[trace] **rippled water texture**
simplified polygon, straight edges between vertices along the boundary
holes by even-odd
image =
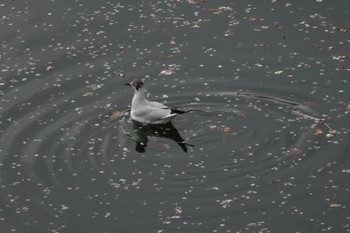
[[[140,232],[166,233],[184,232],[350,232],[349,86],[349,10],[347,1],[314,0],[310,1],[205,1],[192,0],[142,1],[60,1],[59,0],[0,1],[0,46],[0,232],[40,233],[52,232],[56,233],[89,232],[93,233]],[[122,83],[144,77],[149,99],[161,101],[167,105],[192,111],[176,117],[170,125],[152,127],[133,123],[128,116],[133,90]]]

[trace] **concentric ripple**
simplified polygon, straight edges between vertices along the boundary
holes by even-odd
[[[29,0],[0,2],[1,19],[0,110],[0,232],[41,233],[135,233],[139,232],[152,233],[308,232],[349,232],[349,173],[349,137],[348,54],[348,11],[344,1],[316,1],[315,5],[302,2],[282,3],[278,1],[202,1],[198,0],[136,1],[60,1]],[[121,84],[135,78],[146,78],[146,87],[150,93],[149,97],[190,111],[179,116],[164,128],[136,126],[128,119],[132,91]]]
[[[310,159],[313,155],[313,151],[317,149],[321,144],[331,140],[329,128],[321,123],[319,119],[312,117],[315,113],[308,107],[288,100],[246,92],[212,93],[201,99],[200,103],[185,104],[183,108],[194,111],[178,117],[174,120],[174,125],[179,129],[183,136],[190,143],[194,145],[192,151],[195,155],[189,154],[189,161],[180,174],[177,169],[167,175],[171,177],[178,176],[187,179],[193,176],[206,177],[202,180],[205,188],[210,188],[209,182],[204,182],[208,176],[213,176],[212,187],[227,186],[227,182],[235,183],[231,178],[238,178],[237,183],[242,184],[242,177],[252,177],[257,180],[262,177],[271,176],[282,181],[290,178],[290,173],[285,169],[297,167],[304,170],[302,161]],[[154,163],[167,162],[170,156],[175,161],[184,161],[183,155],[174,157],[169,151],[154,157]],[[148,149],[157,152],[159,148],[159,142],[148,145]],[[174,145],[174,150],[181,150]],[[163,143],[171,143],[166,141]],[[152,157],[147,159],[152,160]]]
[[[240,213],[256,216],[262,216],[289,203],[295,204],[308,197],[314,195],[309,182],[304,179],[312,179],[323,170],[325,158],[317,157],[317,150],[325,144],[332,145],[337,140],[329,137],[329,126],[315,117],[317,113],[306,106],[283,98],[248,92],[202,92],[200,98],[188,93],[168,101],[168,105],[179,105],[191,111],[176,118],[173,122],[175,128],[188,145],[188,153],[183,152],[176,142],[168,138],[150,135],[145,153],[141,154],[135,150],[134,130],[129,119],[128,108],[113,102],[114,92],[106,86],[85,85],[70,92],[62,92],[70,87],[79,85],[80,80],[69,80],[56,89],[49,89],[30,95],[22,102],[4,109],[2,116],[2,151],[5,155],[1,160],[2,176],[2,218],[5,223],[2,229],[10,229],[16,224],[18,230],[31,229],[41,232],[67,231],[92,229],[113,232],[133,225],[133,219],[144,219],[135,225],[135,230],[144,225],[148,228],[155,225],[162,229],[175,230],[181,226],[192,229],[205,224],[218,225],[227,230],[231,229],[235,222],[230,216]],[[33,107],[30,103],[40,101],[40,107]],[[308,210],[292,210],[302,215]],[[87,221],[86,226],[81,226],[80,221]],[[195,102],[184,102],[193,98]],[[69,219],[79,219],[76,223]],[[290,194],[291,188],[297,191]],[[151,213],[146,216],[141,213]]]

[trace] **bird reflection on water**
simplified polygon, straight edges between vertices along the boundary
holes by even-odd
[[[133,136],[129,135],[136,143],[136,151],[143,153],[147,150],[146,149],[148,142],[148,137],[161,137],[170,139],[176,142],[181,148],[184,152],[187,152],[188,150],[187,146],[193,147],[193,145],[188,144],[182,137],[178,131],[171,122],[169,122],[165,124],[159,124],[155,125],[151,124],[143,124],[136,121],[132,120],[132,126],[134,131],[134,135]]]

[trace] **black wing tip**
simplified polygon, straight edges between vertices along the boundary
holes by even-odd
[[[188,112],[185,110],[173,109],[169,109],[171,110],[170,114],[182,114]]]

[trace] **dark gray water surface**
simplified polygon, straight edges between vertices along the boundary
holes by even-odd
[[[311,0],[307,1],[215,1],[211,0],[119,1],[16,0],[0,2],[0,214],[0,232],[41,233],[64,233],[81,232],[104,233],[241,232],[350,232],[350,138],[349,59],[350,45],[348,1]],[[173,106],[195,111],[179,116],[173,120],[174,131],[188,142],[187,148],[168,137],[160,137],[149,128],[138,131],[129,119],[128,111],[134,91],[122,84],[136,78],[144,78],[149,98]],[[148,136],[147,147],[137,147],[137,141]]]

